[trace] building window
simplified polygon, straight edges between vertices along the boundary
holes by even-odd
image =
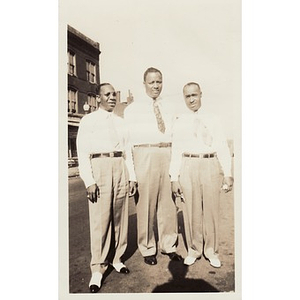
[[[86,67],[87,81],[88,81],[92,83],[96,83],[96,65],[93,63],[89,61],[86,61]]]
[[[90,94],[88,94],[88,102],[90,109],[91,112],[95,111],[98,107],[97,102],[96,95]]]
[[[71,76],[76,76],[76,58],[75,53],[74,53],[70,51],[68,51],[68,74],[73,75]]]
[[[78,106],[77,95],[77,91],[73,89],[70,89],[69,87],[68,92],[68,112],[75,113],[78,111]]]

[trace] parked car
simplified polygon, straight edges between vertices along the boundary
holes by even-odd
[[[78,160],[75,158],[68,158],[68,167],[74,167],[78,166]]]

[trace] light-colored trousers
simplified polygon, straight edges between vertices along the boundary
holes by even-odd
[[[94,178],[100,190],[100,198],[98,198],[96,203],[89,202],[90,237],[91,243],[91,271],[104,273],[109,262],[116,263],[121,262],[121,258],[127,247],[128,221],[128,173],[123,157],[109,158],[95,158],[91,160],[91,164]],[[112,248],[115,253],[109,253]]]
[[[189,256],[197,258],[201,257],[202,253],[208,258],[213,258],[218,255],[219,233],[219,207],[220,191],[223,175],[220,170],[220,165],[217,157],[211,158],[191,158],[183,157],[182,162],[179,181],[184,195],[185,201],[182,205],[184,220],[185,233]]]
[[[177,216],[176,207],[171,196],[171,190],[169,172],[171,148],[145,147],[136,147],[133,151],[133,156],[138,186],[139,198],[136,206],[137,214],[137,225],[138,247],[143,257],[157,254],[157,249],[154,230],[155,215],[157,220],[158,235],[160,248],[163,253],[170,253],[176,251],[177,239]]]

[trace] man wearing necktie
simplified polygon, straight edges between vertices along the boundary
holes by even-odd
[[[144,74],[144,85],[147,96],[145,101],[136,101],[127,108],[124,113],[125,120],[128,123],[133,152],[133,159],[136,177],[138,185],[138,197],[136,201],[138,246],[146,264],[153,265],[157,264],[157,242],[155,239],[154,224],[157,219],[158,236],[161,253],[168,255],[171,260],[182,260],[181,256],[176,253],[177,245],[177,219],[176,206],[172,200],[171,189],[169,174],[169,167],[171,151],[171,137],[170,133],[172,121],[172,105],[168,103],[160,97],[162,89],[162,74],[157,68],[148,68]]]
[[[94,293],[98,292],[101,286],[101,282],[104,274],[110,263],[118,273],[128,274],[129,270],[123,263],[122,258],[127,246],[128,218],[128,203],[129,191],[134,189],[132,182],[136,180],[135,177],[131,178],[128,177],[128,171],[133,168],[131,150],[128,141],[129,135],[124,120],[113,113],[116,103],[116,93],[112,85],[108,83],[104,83],[100,85],[100,104],[98,110],[84,116],[81,120],[78,132],[77,141],[77,146],[80,175],[86,187],[89,209],[90,235],[91,245],[91,261],[90,265],[92,276],[89,283],[90,291]],[[130,175],[135,173],[131,170]],[[113,249],[110,245],[114,245]]]
[[[226,138],[222,132],[222,128],[219,122],[215,116],[211,115],[200,109],[202,92],[198,83],[190,82],[184,86],[183,91],[184,99],[188,110],[186,114],[182,114],[176,121],[173,128],[172,153],[170,168],[172,191],[175,195],[181,197],[184,217],[184,223],[188,254],[184,261],[184,264],[191,265],[204,254],[205,258],[209,260],[210,264],[214,267],[220,267],[221,265],[218,254],[219,227],[219,203],[221,186],[227,192],[232,189],[233,181],[231,173],[231,158],[229,149]]]

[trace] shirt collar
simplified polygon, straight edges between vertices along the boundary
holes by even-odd
[[[161,104],[162,100],[162,97],[160,96],[155,99],[157,100],[155,100],[147,95],[147,96],[150,101],[151,105],[152,105],[154,101],[158,104]]]
[[[199,110],[195,112],[187,107],[186,108],[186,114],[197,116],[201,115],[200,114],[200,108]]]
[[[98,109],[99,114],[101,114],[107,117],[107,118],[113,115],[113,112],[109,112],[105,110],[100,107]]]
[[[183,113],[187,116],[189,116],[189,119],[192,115],[195,118],[202,118],[205,114],[201,108],[201,106],[198,110],[198,111],[195,112],[190,109],[187,107],[186,106],[186,111]]]
[[[204,111],[201,107],[197,110],[199,111],[194,112],[195,115],[200,117],[201,116],[205,115],[205,112]]]

